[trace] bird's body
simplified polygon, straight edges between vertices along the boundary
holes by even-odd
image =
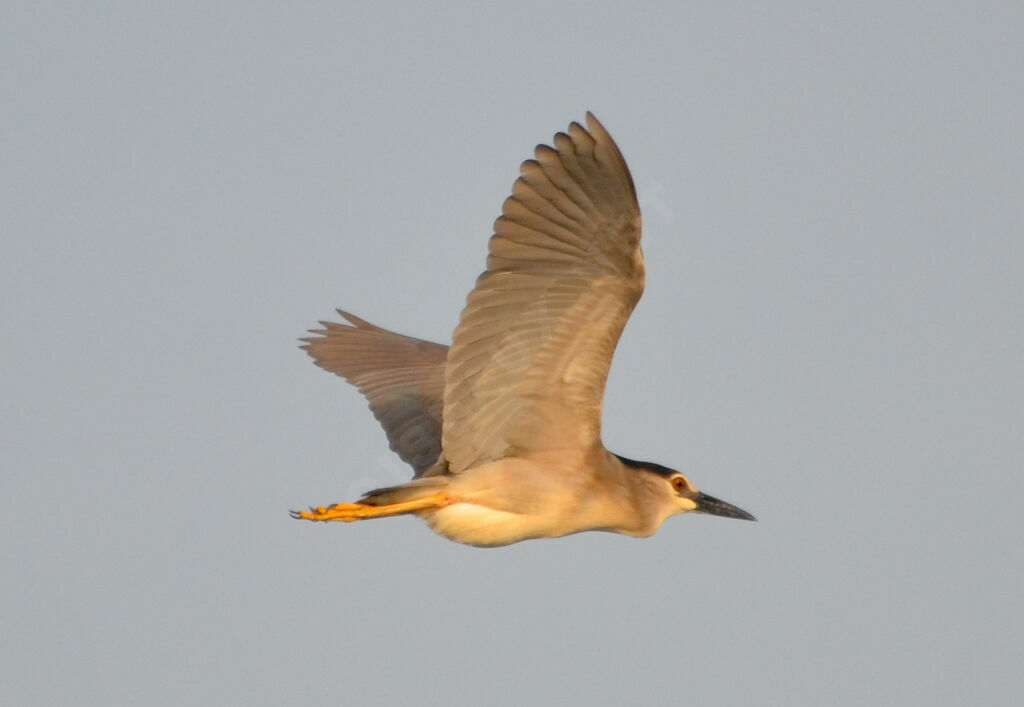
[[[325,323],[305,345],[317,364],[351,381],[366,395],[393,448],[416,472],[412,482],[370,492],[357,503],[315,508],[293,514],[310,520],[341,521],[415,513],[440,534],[464,544],[493,546],[590,530],[605,530],[641,537],[653,534],[670,515],[693,510],[752,520],[749,514],[697,491],[681,473],[654,464],[635,462],[608,452],[601,442],[601,413],[604,388],[615,345],[644,287],[644,266],[640,243],[640,215],[632,180],[618,148],[598,121],[588,114],[587,129],[575,123],[555,137],[555,147],[538,146],[535,159],[524,163],[490,241],[487,268],[468,298],[451,348],[395,334],[338,310],[351,324]]]
[[[482,546],[503,545],[529,538],[550,538],[590,530],[612,531],[634,536],[652,535],[664,520],[660,505],[647,503],[657,490],[653,485],[629,483],[637,472],[619,463],[618,459],[603,449],[596,448],[588,453],[551,451],[528,457],[510,457],[476,466],[472,474],[452,475],[446,489],[457,502],[421,514],[435,532],[462,543]],[[509,478],[516,479],[515,488],[503,491],[496,503],[489,491],[506,485]]]

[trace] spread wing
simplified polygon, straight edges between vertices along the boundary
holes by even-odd
[[[644,266],[640,247],[641,219],[632,178],[616,144],[595,117],[587,113],[587,129],[576,123],[554,137],[554,147],[537,146],[534,159],[524,162],[490,238],[487,268],[468,297],[448,355],[445,373],[442,444],[450,472],[457,473],[486,461],[548,449],[586,449],[600,441],[602,399],[607,375],[617,341],[644,287]]]
[[[391,449],[415,469],[415,475],[419,476],[438,460],[441,448],[442,402],[446,346],[397,334],[373,325],[346,312],[337,310],[350,324],[320,322],[324,329],[311,331],[315,336],[304,339],[304,348],[319,366],[344,378],[359,388],[369,401],[371,410],[386,432]]]

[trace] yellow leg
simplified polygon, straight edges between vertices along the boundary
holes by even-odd
[[[359,503],[347,504],[337,504],[327,507],[311,507],[309,511],[290,511],[292,517],[316,521],[339,521],[346,522],[411,513],[426,509],[443,507],[449,504],[448,494],[435,494],[422,498],[398,503],[383,505],[372,505]]]

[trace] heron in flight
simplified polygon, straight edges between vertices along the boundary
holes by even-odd
[[[698,490],[683,473],[654,463],[636,461],[607,451],[600,438],[603,394],[615,346],[644,288],[645,270],[640,244],[641,220],[634,184],[619,149],[600,122],[588,112],[585,127],[575,122],[523,163],[489,241],[486,269],[470,292],[450,347],[396,334],[338,309],[347,323],[324,322],[303,345],[317,365],[346,379],[361,390],[389,439],[391,449],[415,469],[412,481],[368,492],[358,501],[292,512],[293,517],[316,521],[351,521],[407,514],[419,515],[435,532],[457,542],[487,547],[598,529],[644,538],[653,534],[668,517],[690,511],[754,521],[749,513]]]

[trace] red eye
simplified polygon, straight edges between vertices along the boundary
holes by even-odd
[[[674,478],[672,482],[673,486],[676,491],[684,491],[687,487],[687,482],[683,477],[679,476]]]

